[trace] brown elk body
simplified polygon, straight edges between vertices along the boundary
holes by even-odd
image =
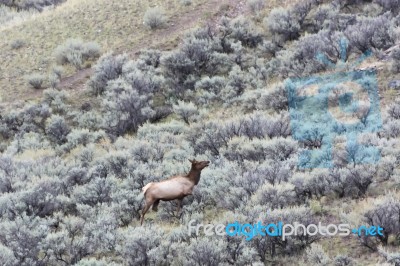
[[[178,200],[178,213],[181,207],[183,198],[187,196],[192,194],[193,189],[195,185],[197,185],[200,179],[201,170],[209,165],[209,161],[203,161],[189,160],[192,165],[190,170],[188,174],[184,175],[179,175],[171,177],[168,179],[158,182],[152,182],[143,187],[142,190],[144,192],[145,204],[142,211],[141,218],[141,225],[143,224],[144,216],[151,206],[154,211],[156,211],[160,200],[165,201]]]

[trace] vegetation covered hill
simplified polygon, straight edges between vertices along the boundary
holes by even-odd
[[[18,17],[19,11],[8,16],[8,22],[4,22],[0,32],[2,40],[0,44],[2,61],[0,78],[1,84],[1,97],[3,102],[9,102],[18,99],[32,99],[38,95],[27,89],[26,78],[31,74],[37,72],[47,76],[52,70],[56,63],[54,53],[57,46],[62,45],[67,39],[80,39],[84,41],[95,41],[100,45],[103,52],[112,51],[116,53],[134,53],[142,49],[155,46],[167,48],[176,44],[177,38],[187,30],[197,26],[216,13],[229,1],[197,1],[190,5],[184,5],[177,1],[162,1],[162,6],[168,21],[164,29],[153,32],[143,26],[143,16],[147,9],[161,4],[161,2],[153,1],[80,1],[70,0],[51,9],[46,9],[41,13],[31,10],[25,14],[23,18]],[[63,77],[73,75],[73,69],[66,68],[63,73]]]
[[[64,2],[21,1],[17,3],[34,3],[35,12],[24,6],[10,6],[9,1],[0,1],[9,16],[0,32],[2,113],[0,117],[0,261],[5,265],[378,265],[399,265],[400,223],[399,163],[400,159],[400,104],[397,81],[400,70],[400,26],[399,3],[395,0],[350,0],[289,2],[266,2],[261,0],[237,1],[138,1],[68,0]],[[244,237],[212,236],[189,234],[187,225],[193,220],[202,224],[275,222],[311,224],[323,223],[377,226],[384,227],[384,236],[290,236],[284,240],[278,237],[256,237],[248,242]],[[193,195],[185,198],[182,213],[176,213],[176,202],[161,202],[158,212],[148,213],[143,227],[138,224],[143,201],[141,189],[144,185],[189,170],[189,158],[210,160]],[[356,132],[360,132],[356,143],[345,139],[351,128],[341,124],[312,126],[306,123],[310,117],[328,121],[330,116],[318,110],[318,101],[305,113],[292,113],[308,101],[294,101],[291,97],[294,84],[302,84],[300,97],[323,93],[315,80],[330,81],[350,91],[329,101],[332,116],[356,121]],[[373,94],[376,83],[380,92],[370,103],[354,86],[342,81],[343,75]],[[331,141],[331,133],[336,135],[328,155],[306,157]],[[379,111],[370,111],[375,102],[379,100]],[[333,164],[332,168],[307,167],[308,163],[318,167]]]

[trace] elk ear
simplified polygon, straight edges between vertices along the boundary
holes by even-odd
[[[191,162],[193,165],[194,161],[195,160],[188,159],[190,163]]]

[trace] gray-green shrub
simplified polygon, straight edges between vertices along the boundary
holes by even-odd
[[[114,56],[110,53],[101,56],[94,68],[94,73],[87,84],[95,95],[100,95],[104,93],[107,85],[108,81],[116,79],[122,74],[122,70],[124,63],[128,62],[128,58],[126,54]]]
[[[377,17],[372,18],[368,17],[361,17],[357,19],[357,23],[348,27],[345,31],[345,33],[350,42],[350,45],[358,50],[363,53],[367,52],[370,48],[383,49],[387,49],[393,45],[394,41],[390,33],[392,25],[391,22],[391,16],[388,12]]]
[[[27,77],[27,81],[29,85],[33,87],[35,89],[42,89],[44,85],[45,79],[46,79],[45,76],[39,73],[34,73]]]
[[[284,41],[288,40],[292,40],[298,38],[300,34],[301,26],[298,19],[294,13],[290,10],[283,8],[276,8],[271,11],[268,17],[264,18],[264,24],[267,26],[271,33],[282,39]]]
[[[157,7],[155,8],[151,8],[146,11],[143,20],[143,24],[147,27],[153,30],[156,29],[161,28],[166,25],[167,19],[165,16],[164,12],[161,8]]]
[[[59,145],[65,143],[67,139],[67,135],[69,134],[70,130],[69,126],[68,125],[63,117],[56,115],[52,115],[48,120],[46,128],[46,133],[50,140]]]
[[[56,48],[54,52],[55,58],[57,63],[61,65],[69,64],[73,65],[77,70],[81,69],[84,63],[89,60],[93,60],[97,59],[100,55],[100,47],[97,43],[93,42],[84,42],[79,39],[68,39],[64,44],[60,45]]]

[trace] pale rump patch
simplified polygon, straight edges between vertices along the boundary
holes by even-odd
[[[149,183],[142,188],[143,193],[145,193],[149,187],[154,183],[152,182]]]

